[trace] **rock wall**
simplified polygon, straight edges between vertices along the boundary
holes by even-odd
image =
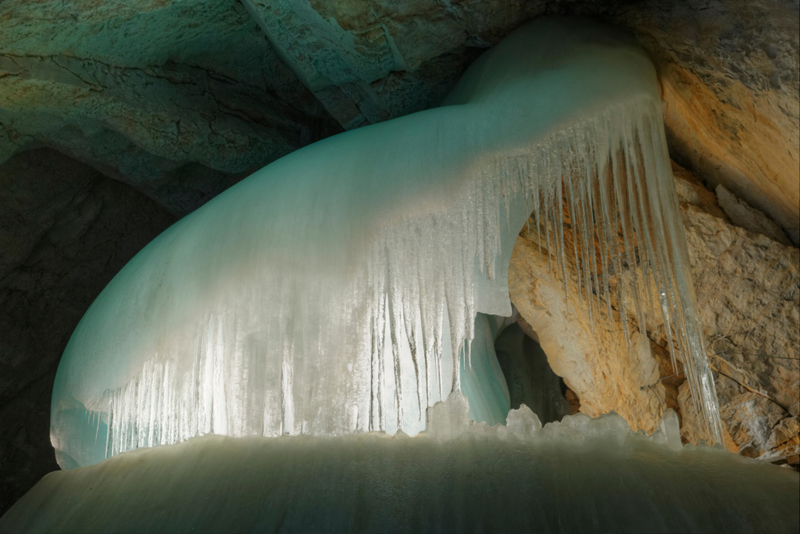
[[[123,0],[73,2],[8,0],[0,6],[0,163],[18,151],[40,146],[52,147],[112,177],[130,183],[177,215],[186,214],[253,171],[306,144],[341,130],[276,53],[240,2],[209,0]]]
[[[681,197],[682,209],[694,280],[711,366],[717,373],[717,386],[723,420],[742,454],[788,457],[797,456],[800,407],[800,353],[800,250],[780,243],[763,234],[753,233],[709,212],[712,202],[698,203],[691,198]],[[679,170],[677,180],[689,181],[693,176]],[[693,440],[704,436],[694,432]]]
[[[615,309],[609,321],[604,306],[596,310],[592,324],[586,302],[579,297],[578,285],[572,257],[568,259],[570,277],[567,283],[567,299],[563,282],[555,273],[550,274],[550,261],[557,270],[555,259],[548,259],[549,252],[544,245],[540,255],[536,230],[534,226],[524,228],[514,247],[509,270],[509,289],[512,301],[524,320],[535,333],[553,371],[564,379],[567,386],[580,400],[580,411],[592,417],[615,410],[627,420],[632,428],[653,432],[657,428],[666,409],[664,388],[659,382],[659,365],[650,354],[648,339],[634,332],[631,339],[633,350],[629,351],[623,328]],[[565,234],[565,248],[571,248],[572,232]]]
[[[789,235],[796,246],[800,243],[800,73],[798,67],[798,50],[800,46],[800,22],[799,3],[795,0],[715,0],[696,2],[646,0],[632,3],[613,17],[614,21],[632,29],[654,61],[662,84],[665,122],[672,157],[695,172],[714,187],[721,184],[752,206],[768,213]]]
[[[303,145],[336,132],[396,117],[438,105],[469,64],[483,51],[531,18],[543,15],[587,15],[632,29],[651,56],[662,80],[665,117],[673,157],[772,217],[797,245],[800,241],[800,78],[797,56],[800,39],[800,6],[796,0],[599,0],[238,0],[80,0],[5,0],[0,8],[0,163],[17,151],[34,146],[53,146],[109,175],[135,185],[175,213],[183,215],[249,172]]]
[[[692,174],[674,164],[675,181],[680,201],[699,309],[719,397],[727,448],[741,454],[797,464],[800,367],[797,348],[800,344],[800,250],[735,225],[726,214],[716,195],[702,186]],[[515,246],[509,272],[509,287],[513,304],[537,335],[553,368],[580,399],[580,411],[592,415],[616,409],[633,427],[651,432],[668,406],[681,415],[682,435],[686,442],[711,441],[696,413],[681,366],[675,374],[670,363],[664,328],[656,318],[645,339],[631,315],[633,352],[627,350],[617,301],[612,299],[614,313],[609,323],[602,306],[592,334],[586,306],[578,301],[574,265],[570,264],[571,276],[567,283],[569,299],[565,299],[563,280],[549,274],[546,244],[539,258],[536,227],[523,228]],[[568,222],[565,235],[567,250],[572,237]],[[633,310],[633,302],[629,302],[626,309]],[[759,212],[748,207],[757,218]]]

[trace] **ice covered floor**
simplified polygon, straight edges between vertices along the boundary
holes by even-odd
[[[657,431],[653,438],[631,433],[620,416],[612,415],[591,419],[580,414],[538,430],[538,420],[528,411],[511,411],[508,427],[489,427],[468,422],[464,402],[437,405],[431,415],[427,431],[415,437],[369,433],[332,438],[301,436],[235,438],[207,435],[173,445],[130,451],[88,467],[48,474],[0,520],[1,532],[572,532],[798,532],[799,474],[712,448],[679,447],[672,432]]]

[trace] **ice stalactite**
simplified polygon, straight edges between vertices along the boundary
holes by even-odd
[[[378,430],[415,434],[424,428],[425,409],[459,388],[469,392],[478,418],[499,423],[508,409],[502,377],[493,372],[491,343],[472,341],[486,335],[478,313],[510,316],[506,273],[516,235],[530,215],[546,229],[547,249],[555,251],[554,276],[567,276],[565,254],[577,257],[585,305],[611,309],[611,286],[619,292],[620,314],[626,321],[625,292],[632,292],[640,330],[656,312],[668,330],[673,358],[679,353],[714,436],[721,435],[715,392],[694,307],[686,250],[663,130],[657,79],[651,63],[629,35],[585,21],[537,19],[482,56],[467,72],[442,107],[337,135],[275,161],[173,226],[142,250],[112,281],[87,312],[69,342],[58,371],[52,402],[51,438],[61,467],[88,465],[131,448],[173,443],[209,433],[237,436],[294,434],[337,435]],[[565,215],[578,237],[569,251],[563,236]],[[635,274],[628,286],[610,281],[625,271]]]

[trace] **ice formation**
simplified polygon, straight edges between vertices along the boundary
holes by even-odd
[[[89,465],[132,448],[180,442],[197,435],[268,436],[305,434],[331,436],[379,430],[413,434],[423,430],[425,409],[455,390],[469,394],[474,418],[493,423],[503,420],[509,401],[489,338],[492,328],[483,314],[510,316],[506,272],[516,235],[531,213],[546,229],[547,249],[555,252],[553,271],[565,277],[565,253],[577,257],[585,306],[610,308],[609,278],[632,266],[632,285],[616,284],[625,319],[625,291],[633,292],[639,327],[644,329],[649,310],[656,310],[676,341],[691,386],[718,441],[721,433],[714,388],[694,307],[683,234],[662,125],[659,86],[653,66],[631,36],[585,21],[538,19],[508,37],[473,64],[441,107],[327,138],[272,163],[172,226],[133,258],[93,303],[74,332],[59,366],[52,401],[51,440],[62,468]],[[562,237],[565,210],[576,228],[576,246],[567,251]]]
[[[57,471],[46,476],[0,519],[0,532],[19,532],[519,532],[797,532],[800,521],[797,502],[800,497],[797,473],[730,453],[721,448],[681,446],[677,415],[668,409],[661,426],[652,436],[631,432],[623,418],[613,413],[594,418],[580,414],[543,426],[527,407],[509,411],[507,426],[472,422],[466,397],[456,392],[428,410],[426,431],[412,437],[374,432],[334,437],[298,436],[232,438],[212,435],[200,436],[172,446],[130,451],[84,469]]]

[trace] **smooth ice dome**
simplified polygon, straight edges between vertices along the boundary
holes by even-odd
[[[442,107],[337,135],[291,154],[262,169],[171,227],[133,258],[92,304],[71,338],[58,369],[52,400],[51,439],[62,468],[90,465],[129,449],[181,442],[197,435],[258,436],[300,435],[335,436],[378,430],[415,434],[424,429],[426,408],[459,389],[469,397],[471,418],[493,424],[505,421],[510,398],[492,346],[498,325],[494,317],[511,315],[506,273],[515,237],[531,213],[546,231],[547,249],[556,252],[554,271],[564,273],[564,254],[576,254],[587,307],[610,306],[608,273],[639,261],[657,293],[649,296],[645,280],[617,290],[633,292],[640,324],[645,326],[645,308],[652,305],[674,331],[690,383],[716,437],[721,435],[715,394],[694,309],[683,234],[664,138],[657,77],[646,55],[629,35],[580,20],[536,19],[474,62]],[[562,196],[578,232],[574,251],[564,248]]]

